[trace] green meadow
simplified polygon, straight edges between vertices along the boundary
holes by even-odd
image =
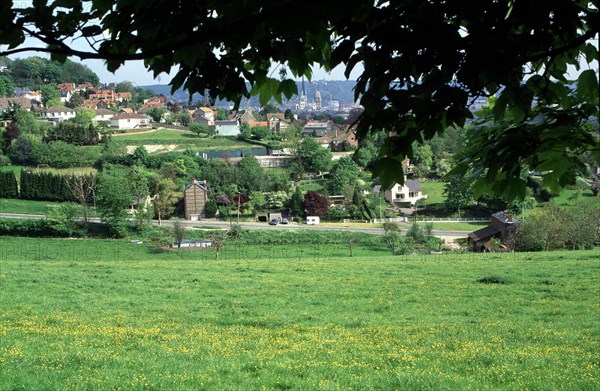
[[[598,389],[600,378],[600,319],[599,315],[600,259],[598,250],[543,253],[465,254],[389,256],[369,242],[359,244],[352,258],[344,245],[323,243],[262,245],[227,243],[220,260],[215,260],[213,251],[156,252],[152,245],[110,240],[56,240],[1,237],[0,246],[0,390],[310,390],[314,389],[447,390]]]
[[[182,131],[166,129],[159,129],[152,132],[146,132],[126,134],[114,134],[113,138],[116,142],[127,145],[145,145],[168,144],[178,144],[204,148],[221,150],[234,149],[244,149],[256,147],[255,145],[239,140],[234,137],[225,137],[209,138],[205,135],[198,135],[190,131]]]

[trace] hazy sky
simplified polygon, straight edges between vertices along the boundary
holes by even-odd
[[[132,82],[137,85],[164,84],[168,84],[177,71],[175,66],[171,74],[161,73],[157,79],[153,79],[153,74],[145,69],[143,61],[130,61],[116,71],[114,74],[108,71],[102,60],[89,60],[81,61],[77,58],[72,58],[73,61],[80,62],[86,65],[98,75],[102,83],[117,82],[126,80]],[[313,80],[345,80],[344,71],[344,67],[337,67],[329,74],[320,68],[313,69]],[[363,68],[358,63],[351,75],[351,79],[356,80]],[[272,72],[274,78],[279,78],[278,70]]]

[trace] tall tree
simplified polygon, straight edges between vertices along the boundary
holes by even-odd
[[[356,163],[352,159],[351,157],[343,157],[334,162],[331,172],[331,179],[329,183],[331,190],[331,194],[337,195],[342,193],[345,186],[354,184],[360,175],[360,170]]]
[[[12,97],[14,94],[15,83],[9,78],[6,76],[0,76],[0,97]]]
[[[473,192],[469,182],[463,178],[454,176],[449,178],[448,182],[444,185],[444,193],[446,197],[445,203],[448,207],[457,209],[458,214],[458,218],[461,218],[461,209],[472,204],[474,201]]]
[[[302,141],[297,149],[297,155],[303,167],[306,171],[318,173],[320,176],[324,171],[328,171],[332,166],[332,156],[331,151],[323,147],[314,139],[310,137],[306,137]]]
[[[97,207],[102,217],[102,220],[109,226],[110,232],[113,236],[124,236],[127,228],[129,224],[127,220],[128,215],[127,210],[132,205],[132,194],[128,184],[129,178],[129,174],[127,170],[119,169],[104,170],[99,176],[97,190]]]
[[[250,154],[246,154],[238,163],[237,172],[237,184],[241,192],[249,193],[249,192],[257,190],[264,190],[265,186],[264,170],[254,155]]]
[[[347,77],[354,71],[361,72],[354,93],[364,107],[356,127],[360,139],[375,131],[393,135],[381,146],[375,173],[385,185],[403,181],[402,159],[413,156],[412,142],[433,137],[452,123],[462,126],[471,115],[468,109],[473,97],[499,94],[494,116],[496,120],[511,111],[518,131],[506,131],[507,126],[491,130],[493,138],[483,129],[472,130],[481,137],[470,136],[469,169],[491,168],[483,178],[488,184],[501,183],[492,190],[510,197],[522,196],[526,186],[516,174],[527,168],[543,173],[549,187],[561,187],[573,180],[580,168],[576,162],[581,151],[590,151],[600,163],[599,141],[572,121],[556,120],[565,117],[589,118],[598,114],[598,75],[589,65],[599,56],[592,40],[600,29],[596,1],[524,1],[469,0],[416,2],[394,1],[333,0],[328,2],[283,0],[271,5],[259,0],[251,0],[232,6],[230,2],[210,2],[202,12],[189,12],[192,7],[160,0],[149,0],[141,8],[135,1],[112,2],[36,1],[17,8],[14,1],[1,2],[2,27],[0,42],[5,48],[0,55],[16,54],[33,48],[24,46],[27,38],[42,41],[33,50],[52,53],[53,59],[64,61],[69,54],[84,59],[105,59],[111,72],[128,60],[145,60],[144,65],[156,75],[177,65],[179,70],[171,83],[174,90],[181,86],[214,99],[225,98],[239,103],[242,96],[258,95],[263,107],[273,98],[280,102],[298,92],[295,81],[285,75],[311,77],[314,63],[328,69],[343,65]],[[566,76],[570,65],[584,69],[574,85]],[[270,74],[272,62],[283,64],[290,72],[281,72],[282,78]],[[72,38],[84,36],[91,44],[90,50],[80,50]],[[166,16],[157,25],[156,15]],[[281,10],[295,18],[283,18]],[[572,103],[576,97],[584,104]]]
[[[47,84],[49,85],[45,85],[41,86],[40,90],[42,95],[42,102],[46,107],[50,107],[47,103],[52,102],[60,101],[60,96],[57,89],[56,85],[52,84]],[[55,104],[50,104],[53,105]]]
[[[162,225],[162,219],[174,211],[176,202],[178,201],[177,186],[173,181],[167,178],[163,178],[158,175],[154,175],[150,177],[149,190],[156,215],[158,219],[159,225]]]

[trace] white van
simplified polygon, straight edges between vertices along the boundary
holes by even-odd
[[[319,225],[320,223],[320,217],[316,216],[307,216],[306,219],[306,224],[311,225]]]

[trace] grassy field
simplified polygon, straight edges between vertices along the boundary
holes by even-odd
[[[48,208],[58,206],[62,204],[58,202],[42,201],[27,200],[13,199],[0,199],[0,213],[32,214],[41,215],[47,214]],[[93,208],[89,208],[91,209],[91,216],[93,216]]]
[[[490,223],[474,223],[452,222],[433,222],[433,229],[436,230],[461,231],[474,231],[488,226]],[[421,227],[425,227],[426,223],[418,223]]]
[[[570,207],[574,205],[578,200],[586,198],[593,197],[593,194],[591,190],[572,190],[566,189],[568,190],[563,190],[560,194],[553,199],[553,202],[557,205],[561,207]]]
[[[203,135],[199,136],[195,133],[191,132],[187,132],[165,129],[159,129],[153,132],[134,134],[126,134],[124,135],[116,134],[113,140],[126,145],[155,145],[159,144],[164,145],[174,144],[181,145],[191,145],[195,147],[202,148],[219,150],[236,149],[244,149],[255,148],[255,145],[238,140],[232,137],[228,137],[208,138]]]
[[[214,261],[210,252],[153,253],[147,246],[121,241],[59,240],[0,238],[0,337],[0,382],[2,390],[59,389],[79,390],[114,389],[134,390],[375,389],[387,390],[498,389],[598,389],[600,354],[598,303],[600,264],[597,251],[573,252],[402,257],[368,256],[349,258],[345,252],[324,254],[312,246],[282,246],[259,255],[254,247],[231,249],[225,260]],[[307,256],[291,257],[290,251],[302,251]]]
[[[443,194],[445,182],[421,182],[420,185],[423,190],[423,194],[425,194],[429,197],[425,201],[427,205],[440,204],[444,203],[446,198],[444,194]]]

